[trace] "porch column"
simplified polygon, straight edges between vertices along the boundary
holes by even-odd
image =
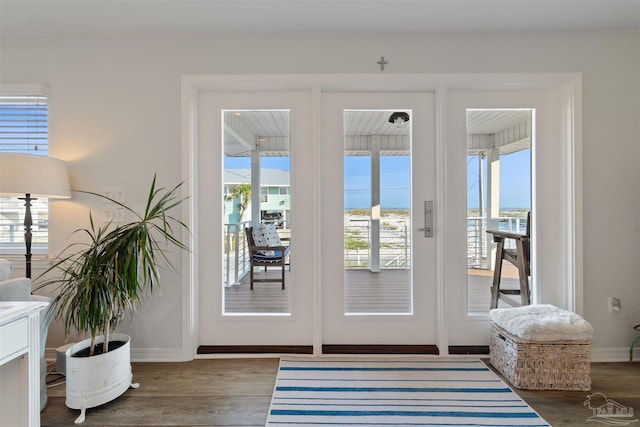
[[[258,142],[256,140],[254,150],[251,151],[251,222],[256,223],[260,222],[260,199],[261,195],[260,186],[261,179],[260,174],[260,147]]]
[[[487,229],[498,230],[499,206],[499,200],[500,194],[499,190],[500,176],[500,154],[499,149],[493,148],[487,151],[488,166],[487,175]],[[486,239],[487,249],[487,268],[493,270],[495,265],[496,249],[492,239]]]
[[[484,220],[486,215],[485,184],[485,167],[486,151],[478,152],[478,168],[479,172],[478,176],[479,206],[479,215],[480,219],[479,222],[479,240],[475,248],[478,252],[477,257],[478,268],[482,268],[483,253],[489,253],[487,243],[488,240],[486,231],[487,227]]]
[[[371,142],[371,231],[370,236],[371,240],[370,245],[370,272],[379,272],[380,268],[380,136],[374,135]]]

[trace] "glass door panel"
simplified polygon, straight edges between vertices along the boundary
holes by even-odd
[[[345,285],[344,300],[345,314],[403,313],[411,314],[413,310],[411,271],[411,149],[411,111],[375,110],[346,110],[344,114],[345,143],[344,152],[344,255]],[[399,115],[408,119],[397,123],[389,118]]]
[[[467,311],[469,315],[488,314],[489,310],[496,254],[496,245],[487,230],[497,230],[525,234],[527,229],[527,215],[531,210],[532,109],[466,109],[467,144],[467,261],[468,273],[467,282],[468,290]],[[517,267],[505,260],[501,269],[501,289],[520,289]],[[499,299],[499,307],[515,305],[520,305],[520,295],[504,296]],[[515,240],[505,239],[505,249],[515,249]]]
[[[282,280],[282,266],[253,265],[248,243],[247,229],[260,223],[267,225],[276,233],[279,245],[289,246],[291,233],[290,222],[291,211],[290,188],[290,156],[289,152],[290,110],[222,110],[224,155],[223,160],[223,190],[224,200],[223,211],[224,261],[224,314],[281,313],[289,314],[291,310],[291,279],[288,273],[288,266],[284,267],[284,290]],[[251,268],[255,283],[251,284]],[[267,251],[260,251],[268,259]]]

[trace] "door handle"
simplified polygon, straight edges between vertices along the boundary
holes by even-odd
[[[425,235],[424,237],[429,238],[433,238],[433,214],[434,216],[433,207],[433,201],[424,201],[424,227],[416,229],[419,231],[424,231]]]

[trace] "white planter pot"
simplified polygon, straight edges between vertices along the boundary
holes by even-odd
[[[126,343],[118,348],[109,352],[89,357],[73,357],[72,355],[90,346],[91,340],[87,339],[75,344],[66,350],[66,404],[69,408],[82,410],[80,416],[75,420],[76,424],[84,422],[86,409],[98,406],[108,402],[123,394],[129,387],[136,388],[140,385],[132,383],[132,374],[130,362],[130,336],[123,334],[111,334],[110,342],[119,341]],[[103,343],[105,337],[101,336],[96,339],[96,343]]]

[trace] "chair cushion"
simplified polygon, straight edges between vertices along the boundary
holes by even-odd
[[[0,259],[0,281],[8,280],[11,274],[12,270],[12,263],[9,261],[4,259]]]
[[[266,224],[261,223],[253,225],[253,231],[252,231],[254,242],[256,246],[270,246],[268,247],[282,246],[281,241],[274,224]]]
[[[31,280],[27,278],[16,278],[3,281],[0,282],[0,301],[31,301]]]
[[[252,233],[255,245],[265,247],[276,247],[283,246],[274,224],[268,224],[260,223],[254,225]],[[256,254],[262,257],[278,259],[281,255],[280,251],[261,251]],[[264,259],[260,260],[264,262]]]
[[[275,224],[265,224],[265,235],[267,246],[273,247],[282,246],[282,243],[278,233],[275,227]]]
[[[282,259],[282,250],[275,250],[273,251],[259,251],[255,253],[253,257],[255,261],[266,262],[280,262]],[[287,246],[284,252],[285,258],[289,253],[291,248]]]

